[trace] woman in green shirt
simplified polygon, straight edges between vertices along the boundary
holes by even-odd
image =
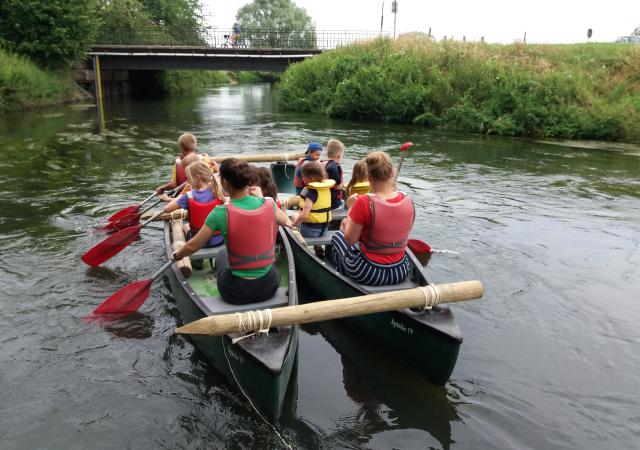
[[[220,167],[220,176],[222,188],[230,195],[230,202],[213,210],[198,233],[183,247],[173,254],[173,259],[177,260],[190,255],[205,245],[215,232],[220,232],[224,238],[226,249],[221,250],[216,258],[217,284],[221,295],[228,303],[241,304],[259,302],[271,298],[278,288],[280,276],[274,264],[275,258],[275,242],[278,225],[290,226],[291,222],[285,213],[276,207],[274,199],[263,198],[259,188],[248,188],[255,178],[255,169],[245,162],[232,158],[224,161]]]

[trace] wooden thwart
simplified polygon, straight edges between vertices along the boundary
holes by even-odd
[[[186,239],[181,220],[175,220],[171,221],[172,251],[176,252],[182,248],[185,244]],[[192,273],[192,269],[191,262],[188,256],[176,262],[177,267],[179,268],[185,278],[189,278]]]
[[[481,298],[484,292],[483,284],[478,280],[436,285],[333,300],[322,301],[301,305],[231,314],[209,316],[180,327],[176,331],[183,334],[214,335],[223,335],[233,333],[248,333],[264,328],[294,325],[409,308],[417,308]]]
[[[154,221],[164,221],[169,220],[188,219],[188,211],[183,209],[179,209],[168,213],[163,213],[159,216],[154,219]],[[150,218],[155,215],[157,211],[148,211],[143,213],[140,219],[144,221]]]
[[[210,159],[219,163],[227,159],[234,158],[242,161],[251,162],[274,162],[281,161],[296,160],[304,156],[304,152],[298,153],[288,153],[285,152],[281,153],[243,154],[211,157]]]

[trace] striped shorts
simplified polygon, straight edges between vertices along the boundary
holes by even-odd
[[[371,261],[362,253],[358,242],[349,247],[346,242],[342,231],[338,231],[332,238],[332,256],[335,267],[342,274],[348,277],[358,283],[374,286],[382,286],[399,284],[407,277],[409,270],[409,260],[406,255],[401,261],[390,265],[379,264]]]

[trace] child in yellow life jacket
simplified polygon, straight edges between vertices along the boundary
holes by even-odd
[[[300,203],[299,208],[302,210],[294,220],[292,226],[299,226],[301,234],[305,237],[320,237],[325,233],[332,218],[331,213],[331,187],[335,185],[335,181],[328,179],[325,171],[321,164],[317,162],[310,162],[302,166],[302,176],[305,186],[300,195]]]
[[[352,172],[352,177],[346,188],[347,199],[346,204],[347,210],[355,201],[356,195],[366,195],[372,190],[368,179],[367,166],[365,160],[360,160],[354,164]]]
[[[208,165],[202,161],[196,161],[187,166],[186,173],[189,184],[195,188],[173,200],[165,206],[164,211],[171,212],[180,208],[188,210],[189,214],[189,223],[184,225],[186,237],[190,240],[202,227],[207,217],[215,207],[224,203],[224,198],[222,190],[213,176],[213,173]],[[222,236],[216,234],[207,242],[206,247],[211,247],[219,245],[223,242]]]

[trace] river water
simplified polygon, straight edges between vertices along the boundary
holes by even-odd
[[[102,327],[82,320],[103,299],[128,282],[148,277],[163,261],[162,233],[156,224],[142,230],[142,238],[99,269],[88,269],[78,257],[103,237],[91,229],[100,217],[142,199],[167,178],[179,134],[187,130],[197,134],[200,149],[217,154],[303,150],[309,141],[339,138],[346,144],[345,170],[372,149],[389,150],[395,158],[400,142],[415,142],[401,174],[401,188],[412,193],[418,208],[415,233],[437,249],[427,269],[436,283],[480,278],[486,286],[485,299],[452,306],[465,338],[451,381],[444,387],[434,387],[338,322],[302,328],[296,377],[278,432],[294,448],[516,448],[520,449],[637,448],[640,441],[640,147],[599,143],[548,143],[436,132],[416,127],[342,121],[278,111],[271,86],[217,87],[199,95],[150,100],[112,99],[106,106],[106,131],[98,133],[95,108],[67,106],[43,112],[0,116],[0,449],[122,449],[282,448],[282,442],[251,408],[236,387],[214,370],[190,342],[172,332],[180,320],[170,290],[158,281],[140,313],[123,322]]]

